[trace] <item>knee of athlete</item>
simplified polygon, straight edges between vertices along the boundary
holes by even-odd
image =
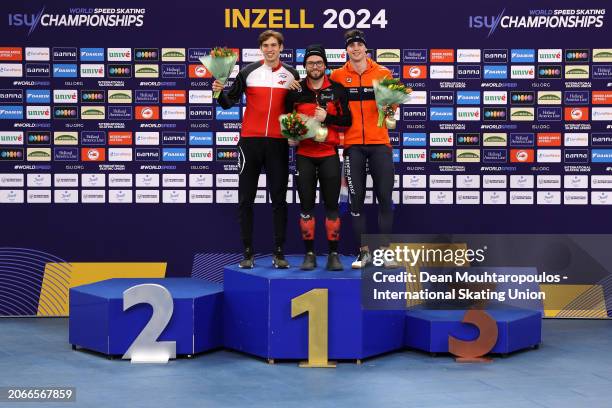
[[[326,213],[326,218],[331,221],[334,221],[338,219],[339,218],[339,214],[337,210],[335,209],[333,210],[327,210]]]
[[[300,213],[300,216],[301,220],[307,221],[312,219],[315,216],[309,211],[304,211]]]

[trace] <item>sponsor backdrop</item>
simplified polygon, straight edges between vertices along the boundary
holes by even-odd
[[[413,97],[397,111],[398,127],[390,133],[396,167],[394,196],[397,233],[608,233],[612,224],[612,31],[609,13],[600,2],[557,1],[553,7],[537,1],[524,6],[512,3],[430,1],[406,6],[391,1],[374,5],[362,1],[318,2],[228,1],[216,7],[196,1],[177,1],[170,7],[161,1],[52,1],[4,1],[0,10],[0,211],[2,215],[0,314],[64,314],[66,288],[79,276],[196,276],[218,279],[221,266],[237,260],[240,247],[236,217],[238,141],[243,105],[224,111],[212,99],[210,75],[198,61],[215,46],[226,45],[239,51],[239,67],[259,59],[256,36],[267,27],[283,31],[286,39],[282,60],[303,72],[304,47],[313,42],[325,44],[332,69],[345,63],[342,34],[347,27],[364,29],[372,57],[414,89]],[[265,175],[261,176],[256,208],[257,251],[271,251],[271,221]],[[302,252],[297,226],[297,193],[291,176],[288,197],[290,205],[287,253]],[[347,215],[343,217],[343,253],[356,252]],[[50,306],[42,313],[39,301],[42,288]],[[370,222],[375,224],[375,207],[369,206]],[[325,237],[319,227],[318,236],[322,250]],[[370,188],[366,201],[375,201]]]

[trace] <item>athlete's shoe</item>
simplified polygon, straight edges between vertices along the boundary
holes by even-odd
[[[250,253],[244,253],[244,258],[240,261],[239,266],[240,268],[245,269],[250,269],[254,267],[254,256]]]
[[[343,266],[339,258],[339,254],[336,252],[330,252],[328,256],[327,262],[326,269],[330,271],[341,271],[343,270]]]
[[[368,249],[361,249],[359,255],[356,260],[352,263],[351,267],[354,269],[360,269],[372,263],[372,256]]]
[[[273,266],[278,269],[286,269],[290,267],[289,263],[288,262],[285,258],[283,252],[281,248],[277,248],[273,255],[272,262]]]
[[[317,265],[316,259],[316,255],[312,252],[307,252],[305,255],[304,260],[301,266],[300,267],[301,270],[314,270]]]

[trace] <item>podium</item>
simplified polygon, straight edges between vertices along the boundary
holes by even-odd
[[[176,341],[176,355],[191,355],[223,346],[222,327],[223,288],[221,284],[188,278],[176,278],[154,279],[138,278],[140,279],[111,279],[70,289],[69,342],[73,345],[105,354],[110,356],[123,355],[151,318],[153,311],[151,305],[142,302],[123,312],[123,292],[134,286],[147,283],[161,285],[169,291],[173,298],[174,310],[171,319],[159,337],[159,341]]]
[[[447,353],[449,335],[465,341],[476,339],[479,335],[479,331],[474,325],[462,323],[466,310],[425,309],[416,307],[406,312],[405,341],[405,346],[411,348],[432,353]],[[496,321],[498,330],[498,339],[490,353],[507,354],[519,350],[537,346],[541,343],[542,321],[542,312],[524,309],[506,308],[484,310]]]
[[[347,257],[341,257],[345,271],[333,272],[325,270],[326,257],[317,257],[317,264],[323,267],[310,271],[302,271],[298,268],[304,258],[290,255],[287,259],[292,267],[284,270],[271,268],[271,258],[257,259],[255,269],[240,269],[237,265],[224,268],[224,342],[226,347],[267,359],[304,359],[308,357],[308,313],[291,318],[291,304],[293,299],[313,289],[319,288],[328,289],[328,355],[330,360],[357,360],[403,348],[405,310],[381,311],[362,310],[361,305],[361,270],[352,270],[350,266],[351,260]]]

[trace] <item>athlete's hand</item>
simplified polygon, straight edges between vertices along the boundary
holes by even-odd
[[[289,89],[295,91],[301,91],[302,89],[299,81],[294,79],[289,85]]]
[[[224,84],[217,80],[215,80],[212,84],[212,88],[213,92],[216,92],[223,91],[224,87]]]
[[[315,111],[315,115],[314,116],[317,121],[322,122],[326,119],[327,114],[326,110],[319,106],[318,105]]]
[[[299,141],[298,141],[294,139],[288,139],[288,142],[289,146],[294,147],[299,145]]]

